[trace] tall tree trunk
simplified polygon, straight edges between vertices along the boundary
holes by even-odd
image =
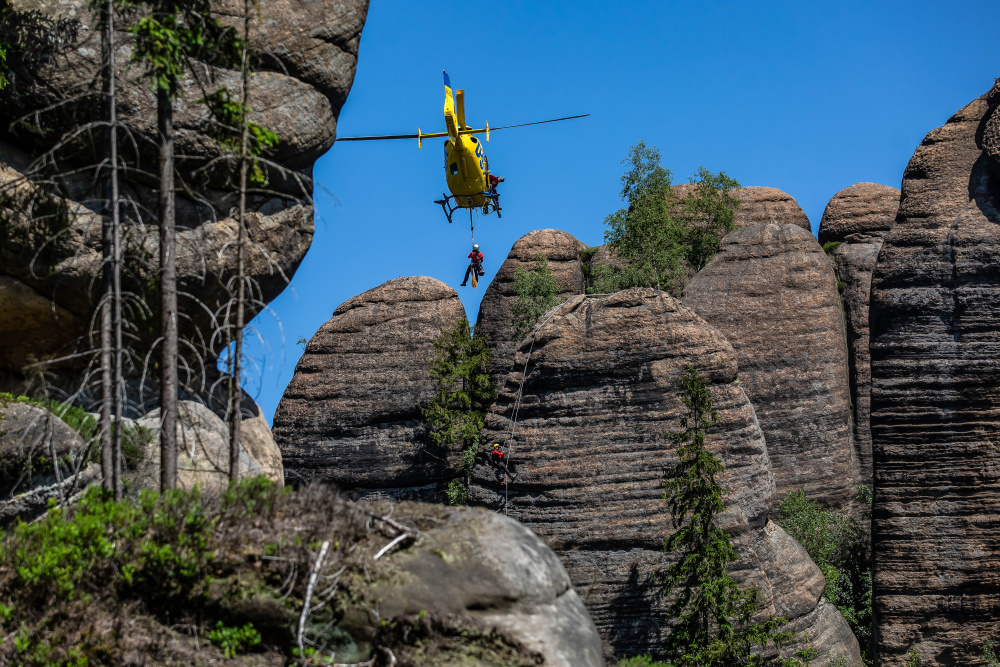
[[[110,178],[105,182],[104,193],[105,214],[102,219],[102,276],[100,330],[101,406],[99,424],[101,455],[102,484],[105,491],[113,493],[115,488],[113,451],[112,420],[114,384],[114,370],[112,366],[112,311],[113,257],[112,187]],[[102,43],[104,53],[102,77],[102,118],[105,122],[103,146],[107,163],[105,168],[114,169],[111,142],[114,135],[112,124],[114,105],[112,98],[114,72],[112,63],[113,45],[111,17],[112,13],[111,0],[101,9]]]
[[[161,326],[162,342],[160,372],[161,446],[160,458],[161,468],[160,482],[162,491],[175,488],[177,481],[177,418],[178,386],[177,360],[178,352],[178,333],[176,271],[173,148],[173,122],[172,93],[161,88],[157,93],[160,146],[159,168],[160,186],[159,200],[161,307]]]
[[[121,268],[121,228],[119,198],[116,97],[116,70],[114,24],[114,0],[107,0],[108,67],[109,131],[109,142],[112,238],[112,291],[111,298],[113,351],[113,420],[111,437],[113,490],[115,500],[120,501],[123,497],[122,466],[122,437],[121,426],[123,414],[124,384],[122,361],[123,348],[122,333]]]
[[[243,47],[241,65],[242,80],[241,93],[241,108],[242,114],[239,189],[239,224],[237,246],[237,290],[235,339],[233,351],[233,371],[230,379],[231,421],[230,436],[230,482],[239,481],[239,465],[242,393],[241,386],[243,329],[244,325],[245,280],[246,204],[249,123],[248,114],[249,76],[248,49],[250,14],[250,0],[244,0]]]

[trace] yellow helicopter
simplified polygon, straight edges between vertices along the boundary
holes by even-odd
[[[475,135],[484,134],[488,143],[491,130],[487,121],[484,128],[472,128],[465,123],[464,91],[460,89],[453,91],[448,73],[443,71],[445,94],[444,115],[447,132],[422,133],[419,127],[417,134],[352,137],[337,138],[337,142],[403,139],[418,139],[418,150],[424,139],[448,137],[444,144],[446,181],[451,195],[442,194],[443,199],[434,201],[442,207],[450,224],[454,211],[465,208],[470,210],[470,224],[473,211],[481,209],[484,214],[496,212],[499,219],[501,210],[495,185],[491,186],[489,164],[483,145]],[[589,116],[584,114],[570,117],[492,128],[492,131],[555,122]]]

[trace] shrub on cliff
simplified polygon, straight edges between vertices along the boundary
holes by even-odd
[[[870,539],[859,520],[847,514],[825,510],[801,491],[793,491],[780,499],[775,521],[802,545],[823,573],[826,580],[824,596],[839,609],[857,638],[866,664],[873,664],[872,650],[872,572]],[[872,493],[865,487],[859,487],[859,500],[870,506]]]
[[[754,621],[761,604],[759,588],[739,586],[728,572],[729,565],[739,558],[727,534],[716,525],[714,518],[725,509],[722,501],[723,491],[716,477],[724,471],[721,460],[706,448],[705,435],[717,418],[707,381],[690,366],[681,378],[688,415],[681,420],[685,431],[671,436],[678,447],[678,462],[666,472],[663,484],[670,507],[674,532],[664,543],[664,550],[677,553],[678,559],[667,570],[664,583],[673,599],[670,611],[676,620],[672,626],[664,648],[675,667],[730,667],[740,665],[778,665],[790,667],[806,664],[813,652],[808,649],[789,659],[765,658],[759,653],[770,646],[779,647],[791,641],[796,633],[779,630],[788,620],[775,616],[761,622]]]
[[[431,361],[430,375],[435,385],[434,399],[421,410],[428,426],[430,438],[435,445],[445,451],[462,451],[465,473],[462,478],[451,482],[447,491],[449,502],[455,505],[465,504],[467,484],[487,412],[496,395],[496,391],[488,375],[489,350],[486,336],[479,334],[469,337],[469,322],[463,318],[449,330],[444,330],[434,344],[435,353]]]
[[[671,187],[671,172],[660,166],[660,152],[641,141],[631,147],[622,163],[631,166],[621,178],[622,189],[619,195],[627,206],[606,217],[605,241],[624,262],[619,268],[601,264],[592,268],[593,292],[608,293],[631,287],[651,287],[679,295],[687,270],[699,271],[716,254],[721,237],[734,229],[734,213],[740,202],[732,193],[740,184],[722,172],[713,174],[702,166],[689,180],[696,188],[679,202]]]
[[[514,333],[514,340],[521,340],[529,333],[544,313],[559,303],[558,294],[559,290],[555,275],[549,266],[546,255],[542,252],[536,257],[534,266],[527,271],[520,267],[515,268],[514,288],[517,298],[512,310]]]

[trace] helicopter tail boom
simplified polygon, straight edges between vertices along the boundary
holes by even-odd
[[[454,141],[458,140],[459,133],[462,128],[456,108],[455,99],[447,71],[443,72],[445,93],[444,113],[445,121],[449,137]],[[462,109],[462,114],[464,117],[464,109]]]

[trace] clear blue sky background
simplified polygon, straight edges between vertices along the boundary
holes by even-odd
[[[620,160],[639,139],[658,147],[676,182],[684,182],[701,165],[737,178],[742,184],[778,187],[794,197],[809,216],[815,233],[827,201],[839,190],[863,180],[899,187],[903,168],[925,134],[990,87],[1000,72],[1000,50],[996,46],[1000,12],[998,0],[858,2],[585,2],[581,1],[427,2],[373,0],[363,34],[356,80],[337,127],[340,136],[443,131],[442,68],[466,94],[467,122],[498,126],[590,112],[589,119],[493,133],[487,148],[492,171],[507,178],[501,187],[503,219],[478,217],[475,237],[486,255],[486,275],[477,292],[460,286],[471,241],[467,217],[449,226],[435,200],[445,189],[441,140],[428,141],[419,152],[415,141],[338,143],[316,165],[316,232],[313,245],[287,290],[254,323],[248,351],[254,362],[246,385],[270,420],[303,350],[295,341],[310,338],[344,300],[389,280],[408,275],[433,276],[457,288],[472,322],[486,286],[518,237],[536,228],[562,228],[591,246],[603,243],[603,217],[619,207]]]

